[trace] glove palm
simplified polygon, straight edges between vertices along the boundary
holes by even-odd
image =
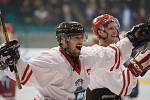
[[[135,26],[131,29],[132,30],[128,32],[127,35],[127,36],[132,43],[135,48],[138,48],[149,43],[147,42],[150,42],[150,22],[146,22],[148,23],[142,23]]]

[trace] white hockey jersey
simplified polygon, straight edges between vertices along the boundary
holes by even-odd
[[[132,90],[136,85],[137,81],[137,78],[133,75],[132,74],[127,68],[123,65],[128,58],[130,57],[131,53],[131,48],[133,48],[131,43],[128,43],[128,45],[124,45],[127,47],[116,48],[112,45],[114,45],[116,44],[112,44],[106,48],[111,48],[115,55],[112,56],[111,53],[107,53],[107,49],[106,51],[102,50],[103,54],[101,58],[103,60],[100,60],[92,67],[90,75],[90,82],[89,86],[90,90],[92,90],[98,88],[107,88],[112,92],[116,94],[116,95],[123,96],[130,94]],[[118,46],[124,46],[121,44],[119,43],[124,43],[126,44],[125,40],[124,42],[120,42],[116,45]],[[104,48],[106,47],[99,46],[99,48]],[[119,50],[120,48],[120,52]],[[111,55],[108,55],[109,54]]]
[[[39,92],[42,96],[47,97],[52,99],[49,100],[72,100],[76,99],[77,100],[81,100],[84,96],[84,91],[87,87],[87,84],[89,84],[89,72],[90,68],[94,66],[96,68],[99,63],[101,68],[101,64],[103,69],[110,69],[106,66],[112,66],[116,60],[116,52],[119,52],[119,50],[117,51],[111,48],[117,48],[116,46],[108,47],[104,48],[97,45],[96,45],[92,47],[82,47],[81,52],[81,56],[80,54],[79,61],[80,63],[77,69],[73,68],[74,64],[70,58],[60,50],[60,47],[55,47],[49,50],[42,53],[38,56],[37,57],[30,60],[28,62],[24,61],[20,58],[17,64],[17,67],[19,75],[21,79],[21,83],[24,85],[30,86],[34,86]],[[122,57],[120,58],[120,62],[124,60],[127,60],[127,54],[131,55],[130,54],[132,49],[133,48],[130,42],[127,38],[120,40],[117,45],[118,47],[121,51]],[[6,70],[6,72],[11,78],[15,79],[14,74],[12,73],[8,70]],[[95,88],[96,86],[100,87],[100,84],[96,84],[92,83],[93,87],[91,88]],[[116,81],[120,82],[121,85],[121,80],[117,80],[119,75],[117,76],[116,74]],[[104,73],[100,71],[100,72],[96,73],[99,74]],[[92,81],[91,79],[91,83],[94,82],[94,78]],[[99,79],[95,79],[95,82],[98,80]]]

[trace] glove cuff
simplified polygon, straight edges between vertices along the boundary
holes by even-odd
[[[141,75],[142,71],[143,72],[141,68],[143,67],[138,63],[135,61],[131,59],[128,60],[128,61],[124,63],[124,64],[136,78],[137,77],[140,75]]]

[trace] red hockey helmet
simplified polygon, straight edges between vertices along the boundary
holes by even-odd
[[[92,23],[92,28],[93,34],[97,35],[101,33],[98,33],[98,29],[103,30],[104,30],[104,26],[103,25],[110,22],[115,22],[117,24],[117,28],[121,27],[120,26],[119,22],[118,22],[117,18],[114,17],[108,14],[105,14],[101,15],[95,18],[94,19]]]

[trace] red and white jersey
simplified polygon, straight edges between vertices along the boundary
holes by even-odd
[[[97,45],[97,48],[106,48],[110,49],[111,47],[111,52],[109,53],[108,51],[110,50],[102,50],[100,51],[104,53],[102,53],[98,54],[101,55],[101,60],[97,61],[97,63],[92,67],[90,75],[90,82],[89,86],[90,90],[92,90],[98,88],[107,88],[112,92],[120,96],[123,96],[131,93],[132,89],[136,86],[137,80],[137,78],[132,75],[128,68],[125,68],[123,64],[129,58],[131,54],[131,51],[133,47],[131,43],[127,43],[127,38],[126,38],[122,40],[125,42],[118,42],[117,45],[113,44],[109,45],[108,47],[104,47]],[[117,46],[118,48],[115,47]],[[114,53],[111,53],[112,52]]]
[[[120,62],[122,59],[127,60],[127,54],[130,54],[133,47],[132,46],[130,42],[126,37],[119,42],[118,42],[117,46],[107,47],[101,47],[97,45],[90,47],[82,47],[81,52],[81,54],[79,58],[79,66],[77,67],[73,67],[76,66],[66,53],[58,47],[56,47],[42,53],[38,56],[28,61],[24,61],[20,58],[17,64],[17,67],[19,75],[21,79],[21,84],[29,86],[34,86],[39,92],[42,96],[54,99],[55,100],[65,100],[72,99],[70,100],[79,99],[83,97],[84,97],[84,89],[86,89],[88,84],[89,84],[89,72],[91,67],[93,66],[96,68],[98,67],[97,65],[102,68],[109,68],[106,66],[110,66],[113,65],[116,60],[116,52],[119,52],[119,50],[117,51],[111,48],[117,48],[117,47],[121,50],[122,56],[122,58],[120,58]],[[12,78],[15,79],[14,75],[12,72],[11,74],[9,70],[5,72]],[[132,48],[128,49],[127,50],[127,46]],[[103,65],[102,67],[100,66]],[[99,74],[101,73],[100,71]]]
[[[21,80],[21,84],[29,86],[33,86],[38,90],[40,94],[46,98],[50,98],[55,100],[66,100],[70,99],[73,100],[78,92],[78,91],[82,92],[79,94],[84,96],[84,92],[87,87],[88,81],[89,83],[88,72],[88,65],[87,67],[88,62],[84,61],[81,56],[79,59],[79,63],[80,63],[77,69],[73,68],[74,64],[68,55],[59,48],[61,47],[55,47],[51,49],[47,51],[45,51],[35,58],[33,58],[27,62],[26,62],[21,59],[19,59],[17,66],[18,72]],[[9,74],[8,72],[9,76],[13,76],[12,78],[14,78],[14,76]]]

